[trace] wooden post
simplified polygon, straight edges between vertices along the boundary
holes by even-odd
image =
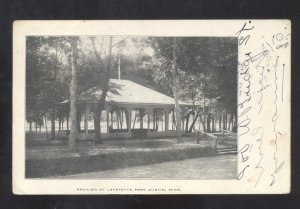
[[[124,108],[125,117],[126,125],[126,129],[128,132],[129,120],[128,109],[126,108]]]
[[[169,129],[169,110],[167,109],[165,109],[165,131],[168,131]]]
[[[141,109],[139,110],[140,114],[140,129],[143,129],[143,122],[144,114],[145,110],[143,109]]]
[[[128,112],[128,132],[131,132],[131,123],[132,115],[132,111],[129,107]]]
[[[118,110],[115,111],[116,117],[116,128],[119,129],[119,119]]]
[[[148,133],[150,130],[150,110],[151,112],[150,108],[148,111],[147,109],[148,117],[148,124],[147,129],[148,127]]]

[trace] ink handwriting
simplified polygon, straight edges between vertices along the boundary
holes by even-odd
[[[259,160],[255,167],[255,169],[258,169],[259,171],[259,175],[257,180],[255,184],[255,188],[256,187],[261,178],[262,175],[264,171],[264,169],[261,165],[262,159],[263,161],[263,155],[264,157],[262,150],[262,141],[264,132],[264,128],[262,127],[258,127],[254,129],[253,129],[251,133],[252,135],[256,137],[256,141],[258,144],[258,150]]]
[[[241,29],[237,32],[236,33],[237,37],[238,35],[238,45],[241,46],[242,44],[247,45],[247,43],[249,40],[251,36],[250,34],[245,34],[243,33],[248,32],[254,29],[254,26],[248,26],[251,25],[251,21],[247,22],[245,22],[242,28],[243,29]]]

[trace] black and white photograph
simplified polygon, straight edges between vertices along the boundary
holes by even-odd
[[[237,89],[238,41],[237,37],[168,37],[134,36],[26,36],[26,128],[25,178],[67,179],[153,179],[157,180],[170,179],[196,180],[237,179]]]
[[[13,194],[275,194],[289,193],[291,185],[290,93],[291,65],[291,21],[285,20],[219,20],[99,21],[18,21],[14,22],[13,70]]]

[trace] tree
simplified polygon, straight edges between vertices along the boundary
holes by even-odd
[[[212,112],[211,103],[218,104],[219,108],[215,108],[225,113],[230,112],[236,116],[236,102],[236,90],[237,82],[236,78],[237,60],[237,42],[236,38],[186,37],[180,39],[180,43],[177,47],[177,64],[179,84],[179,98],[184,101],[195,103],[193,110],[198,112],[204,131],[214,118]],[[172,55],[171,47],[172,45],[170,38],[164,37],[157,37],[153,38],[149,38],[149,42],[155,53],[155,57],[153,74],[156,81],[165,85],[165,89],[170,88],[175,84],[169,80],[170,74]],[[202,104],[201,115],[199,108],[196,107]],[[197,76],[196,82],[190,81]]]
[[[177,38],[174,37],[173,40],[173,58],[172,62],[173,74],[173,81],[174,85],[173,88],[175,105],[176,119],[176,123],[177,139],[177,143],[181,143],[183,142],[181,136],[181,110],[179,105],[178,92],[178,78],[177,73],[176,58],[177,60],[176,54],[177,42]]]
[[[61,100],[67,96],[67,84],[66,79],[67,63],[63,61],[67,55],[68,52],[66,44],[66,38],[62,37],[49,37],[36,36],[32,37],[27,37],[26,42],[27,46],[26,59],[26,117],[29,122],[35,122],[41,124],[42,119],[45,118],[45,126],[48,118],[51,118],[51,131],[52,135],[51,139],[55,139],[55,120],[57,116],[56,106]]]
[[[39,37],[35,38],[36,37],[27,37],[26,42],[26,72],[26,119],[30,125],[30,131],[32,131],[32,122],[37,123],[38,118],[40,117],[45,110],[42,100],[41,89],[43,85],[42,79],[44,75],[42,70],[46,63],[48,63],[43,52],[40,51],[40,49],[43,44],[43,39]]]
[[[70,94],[70,115],[71,121],[70,126],[69,145],[70,149],[74,149],[75,143],[75,139],[77,131],[77,109],[76,104],[77,104],[76,100],[77,92],[77,64],[78,48],[77,50],[78,41],[77,37],[72,37],[71,40],[71,46],[72,52],[71,75]]]
[[[104,109],[105,101],[107,94],[109,90],[109,84],[111,68],[112,50],[112,41],[113,39],[110,35],[109,39],[108,52],[108,56],[106,62],[104,77],[104,78],[99,77],[99,82],[98,86],[101,87],[101,95],[97,103],[94,116],[95,133],[95,143],[102,144],[100,122],[102,111]],[[96,57],[98,72],[102,70],[98,70],[104,65],[102,65],[101,56],[98,52],[96,48],[94,38],[91,38],[92,43],[94,52]]]
[[[181,53],[180,58],[178,61],[178,67],[183,71],[189,74],[193,74],[199,77],[198,81],[200,85],[196,84],[198,92],[202,94],[202,106],[203,108],[202,113],[203,117],[202,122],[204,130],[208,129],[210,127],[205,127],[205,123],[210,126],[211,120],[214,120],[213,113],[214,111],[212,107],[216,105],[219,106],[214,108],[226,113],[227,112],[236,115],[237,98],[236,94],[237,78],[237,42],[236,38],[181,38]]]

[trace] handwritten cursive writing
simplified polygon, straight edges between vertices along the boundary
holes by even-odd
[[[272,119],[273,126],[273,130],[275,137],[274,142],[275,150],[273,155],[274,167],[274,172],[271,174],[272,180],[269,186],[273,186],[274,185],[276,181],[276,177],[275,176],[282,168],[284,164],[284,162],[281,162],[278,166],[278,162],[279,160],[277,156],[278,147],[277,143],[278,137],[277,126],[276,128],[278,117],[279,117],[278,112],[277,97],[278,99],[277,91],[278,87],[277,80],[278,79],[277,74],[277,69],[279,56],[276,59],[276,62],[274,66],[275,70],[275,75],[274,84],[275,88],[274,93],[275,98],[273,102],[275,108],[274,113]]]
[[[261,165],[262,160],[263,160],[262,143],[263,136],[264,132],[264,128],[262,127],[258,127],[254,129],[253,129],[251,133],[252,135],[256,137],[256,141],[258,144],[258,148],[259,160],[255,167],[255,169],[258,169],[259,171],[259,175],[257,180],[255,184],[255,188],[256,187],[261,178],[261,177],[263,173],[264,169]]]
[[[262,65],[263,60],[265,59],[268,54],[268,50],[266,50],[264,49],[264,45],[262,45],[263,51],[253,56],[252,56],[251,52],[247,54],[249,60],[253,63],[257,62],[255,66],[256,71],[259,75],[260,76],[260,80],[258,82],[260,85],[260,90],[256,92],[252,92],[255,93],[259,93],[260,97],[258,101],[259,108],[258,113],[260,113],[262,109],[262,108],[263,90],[267,88],[269,85],[264,86],[264,73],[265,69],[264,65]]]
[[[238,42],[239,46],[243,44],[246,45],[250,38],[250,34],[244,34],[245,31],[248,31],[246,32],[253,30],[254,28],[253,24],[251,28],[251,25],[249,28],[249,26],[251,23],[251,21],[248,22],[245,22],[242,28],[237,32],[236,33],[237,37],[238,35]]]

